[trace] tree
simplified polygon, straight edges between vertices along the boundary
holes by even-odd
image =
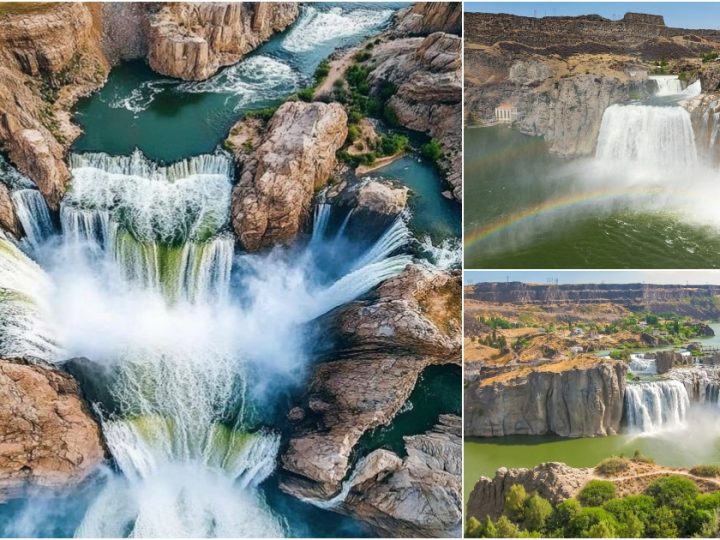
[[[645,523],[645,537],[662,538],[673,538],[678,536],[678,530],[675,521],[675,517],[673,513],[668,507],[663,506],[656,509],[649,521]]]
[[[465,533],[465,537],[474,538],[479,538],[484,537],[483,530],[483,526],[474,516],[470,516],[467,521]]]
[[[518,538],[520,535],[520,530],[518,526],[511,522],[507,516],[503,515],[497,520],[496,524],[496,538]]]
[[[578,498],[583,506],[601,506],[606,502],[614,498],[616,494],[616,489],[613,482],[602,480],[590,480],[579,493]]]
[[[672,509],[680,509],[690,501],[694,501],[699,492],[697,485],[691,479],[680,476],[668,476],[656,480],[651,483],[646,490],[646,494],[654,498],[657,506],[666,506]]]
[[[433,139],[421,147],[421,151],[424,156],[429,159],[436,162],[440,160],[443,156],[442,146],[438,140]]]
[[[525,502],[529,498],[523,485],[519,484],[513,484],[505,498],[505,513],[512,519],[516,521],[522,521],[523,517]]]
[[[525,528],[531,531],[541,531],[545,529],[545,525],[553,510],[551,505],[548,501],[534,492],[525,502],[523,513],[524,523]]]

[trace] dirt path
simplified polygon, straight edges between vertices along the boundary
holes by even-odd
[[[365,45],[364,44],[348,49],[343,56],[330,62],[330,70],[327,77],[325,79],[316,89],[314,95],[314,99],[318,99],[320,96],[327,95],[331,92],[336,81],[342,79],[345,72],[353,62],[353,56]]]

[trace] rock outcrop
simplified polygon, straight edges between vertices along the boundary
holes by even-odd
[[[336,163],[335,153],[347,138],[347,115],[340,104],[286,102],[275,113],[264,131],[262,141],[252,153],[246,156],[235,152],[242,164],[240,179],[233,192],[232,212],[233,226],[243,248],[252,251],[292,242],[309,215],[313,193],[325,185]]]
[[[284,30],[298,17],[299,5],[293,2],[273,3],[251,2],[233,3],[169,3],[149,18],[149,30],[148,61],[151,68],[159,73],[186,80],[203,80],[215,74],[219,68],[235,63],[246,54],[268,39],[275,32]]]
[[[0,228],[11,233],[16,236],[20,236],[20,226],[16,216],[10,193],[7,187],[0,181]]]
[[[379,287],[374,298],[354,302],[329,315],[323,333],[334,337],[338,345],[331,359],[317,366],[306,394],[299,406],[305,414],[295,411],[294,417],[304,419],[294,426],[286,451],[282,457],[283,477],[281,488],[294,496],[327,499],[339,492],[341,484],[349,469],[351,452],[362,435],[370,429],[389,423],[407,400],[420,373],[431,364],[460,363],[461,353],[460,300],[460,276],[439,271],[426,265],[411,265],[399,276],[389,280]]]
[[[0,137],[2,148],[19,170],[34,180],[51,206],[57,206],[64,192],[69,172],[63,160],[65,150],[79,134],[79,128],[71,123],[69,110],[78,98],[98,88],[104,81],[109,70],[109,65],[101,50],[98,18],[90,4],[37,4],[37,9],[22,9],[15,12],[10,8],[0,16]]]
[[[405,127],[428,134],[441,142],[445,154],[442,163],[448,181],[453,187],[453,196],[460,201],[462,195],[461,116],[462,87],[461,60],[461,37],[439,31],[424,38],[409,38],[387,41],[374,48],[373,57],[377,65],[370,75],[370,82],[376,90],[389,81],[397,87],[397,91],[386,104],[395,114],[399,123]]]
[[[515,435],[535,435],[554,434],[565,437],[586,437],[612,435],[619,432],[622,416],[627,366],[624,362],[595,360],[591,362],[582,363],[572,359],[567,367],[553,364],[538,368],[526,368],[484,379],[480,377],[466,381],[464,407],[465,435],[483,437]]]
[[[52,367],[18,360],[0,360],[0,431],[3,435],[0,444],[0,501],[21,495],[24,489],[29,487],[62,488],[76,484],[87,478],[103,460],[105,455],[100,427],[85,405],[76,382],[68,375]]]
[[[564,500],[575,496],[593,476],[593,470],[589,468],[574,468],[561,463],[544,463],[532,469],[521,468],[517,469],[498,468],[494,478],[481,477],[475,485],[469,497],[467,507],[467,517],[474,517],[479,520],[483,520],[487,517],[496,519],[503,514],[505,507],[505,500],[512,486],[516,484],[522,485],[528,493],[536,492],[553,504],[557,504]]]
[[[376,450],[363,459],[354,472],[351,489],[341,506],[341,510],[368,524],[375,533],[388,537],[461,537],[461,518],[462,430],[460,417],[452,415],[441,415],[438,424],[428,433],[404,438],[407,456],[403,459],[385,449]]]
[[[400,14],[396,25],[393,31],[394,35],[409,36],[425,36],[435,32],[442,32],[460,35],[462,30],[462,2],[416,2],[413,6]]]

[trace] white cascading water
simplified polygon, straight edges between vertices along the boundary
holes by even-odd
[[[24,238],[31,249],[35,249],[53,234],[54,228],[47,205],[41,193],[36,189],[19,189],[13,191],[11,195],[16,215],[22,226],[25,236]]]
[[[638,375],[649,375],[656,374],[656,362],[654,358],[647,358],[644,353],[635,353],[630,355],[629,370],[632,373]]]
[[[684,89],[683,83],[677,75],[650,75],[648,79],[656,81],[659,89],[655,95],[660,97],[665,96],[677,95],[682,93]]]
[[[656,170],[686,170],[699,164],[690,116],[687,110],[678,106],[612,105],[604,111],[596,149],[596,159],[611,163],[636,163]]]
[[[275,470],[280,435],[257,424],[254,404],[280,380],[296,378],[308,360],[304,347],[304,325],[336,307],[349,302],[402,271],[412,258],[399,254],[411,237],[402,217],[392,224],[342,275],[331,278],[319,276],[316,255],[350,240],[343,237],[348,215],[338,231],[330,231],[332,205],[319,204],[312,239],[303,250],[279,248],[264,254],[234,255],[234,237],[227,231],[232,167],[225,155],[201,156],[167,167],[158,167],[137,152],[127,158],[95,154],[71,156],[72,184],[61,206],[61,242],[45,244],[47,274],[3,235],[0,243],[0,354],[57,361],[76,356],[89,357],[108,378],[107,391],[115,405],[110,412],[98,405],[105,441],[122,475],[112,475],[76,530],[76,536],[194,537],[221,536],[277,537],[286,533],[286,524],[268,507],[257,486]],[[48,210],[28,207],[29,230],[38,230]],[[229,286],[234,265],[240,299],[232,297]]]
[[[661,381],[628,384],[625,391],[625,416],[627,425],[632,431],[647,432],[653,432],[668,427],[680,427],[685,423],[688,410],[690,406],[690,400],[685,386],[677,380],[665,380]]]

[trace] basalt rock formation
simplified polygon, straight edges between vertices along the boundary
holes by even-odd
[[[350,467],[352,451],[362,435],[373,428],[389,423],[407,400],[421,372],[429,365],[453,363],[459,365],[461,356],[460,293],[460,275],[440,271],[425,265],[411,265],[403,273],[380,286],[373,298],[354,302],[328,315],[323,333],[334,337],[338,345],[331,358],[316,367],[307,392],[293,415],[299,421],[294,424],[287,449],[282,457],[283,479],[280,487],[286,492],[301,498],[328,499],[339,492]]]
[[[373,53],[378,65],[370,75],[371,83],[377,88],[387,81],[397,86],[397,92],[392,96],[387,105],[395,114],[399,123],[405,127],[428,134],[441,141],[445,155],[443,161],[447,179],[453,187],[453,196],[460,201],[462,193],[461,180],[461,103],[462,99],[461,74],[461,39],[458,35],[436,32],[423,39],[409,38],[386,42],[377,47]]]
[[[453,415],[441,415],[438,424],[425,434],[404,437],[407,456],[403,459],[388,450],[380,449],[369,454],[358,466],[354,477],[353,486],[341,506],[341,510],[368,524],[375,532],[388,537],[460,537],[461,511],[462,435],[461,418]]]
[[[681,68],[690,83],[697,78],[701,54],[718,49],[720,32],[667,28],[660,16],[627,13],[622,20],[613,21],[594,15],[575,17],[525,17],[503,14],[467,13],[465,19],[465,101],[466,121],[471,124],[487,125],[495,122],[495,108],[502,103],[514,107],[514,124],[522,133],[545,137],[552,152],[565,157],[591,154],[594,150],[603,113],[609,105],[649,96],[657,90],[656,83],[648,78],[657,61],[672,61],[680,66],[690,59],[693,66]]]
[[[9,190],[3,183],[0,183],[0,228],[11,233],[16,236],[19,236],[20,232],[20,228],[18,220],[16,216]]]
[[[587,437],[611,435],[619,432],[622,418],[627,365],[623,362],[594,360],[583,363],[573,361],[572,365],[565,368],[556,364],[551,364],[537,368],[525,368],[491,377],[466,378],[464,408],[465,435],[483,437],[514,435],[535,435],[554,434],[566,437]]]
[[[393,31],[394,35],[407,36],[425,36],[435,32],[442,32],[460,35],[462,30],[462,2],[417,2],[410,8],[399,14],[397,23]]]
[[[275,113],[262,134],[262,142],[249,154],[244,153],[242,144],[235,153],[241,163],[240,179],[233,192],[232,213],[233,226],[243,248],[252,251],[292,242],[309,216],[314,191],[324,186],[336,164],[335,152],[341,147],[347,136],[347,115],[340,104],[286,102]],[[232,129],[237,134],[246,130],[240,126]]]
[[[89,4],[37,4],[37,9],[6,10],[0,17],[0,141],[3,149],[19,170],[34,180],[51,206],[57,206],[64,192],[69,172],[63,160],[64,152],[79,134],[79,128],[71,123],[69,109],[79,97],[95,90],[103,83],[109,70],[109,65],[100,47],[100,27],[97,10]]]
[[[348,222],[346,233],[350,238],[366,236],[369,230],[381,232],[405,210],[407,204],[409,189],[405,186],[384,180],[366,179],[355,183],[343,182],[332,188],[326,193],[327,201],[337,208],[345,208],[347,212],[352,212],[352,219]]]
[[[505,501],[511,487],[516,484],[522,485],[528,494],[535,492],[553,504],[557,504],[568,498],[574,497],[593,476],[593,470],[588,468],[574,468],[561,463],[544,463],[532,469],[521,468],[515,469],[499,468],[493,478],[481,477],[472,489],[467,506],[467,516],[482,520],[488,517],[496,519],[503,514],[505,507]]]
[[[296,19],[299,13],[299,5],[293,2],[277,3],[243,2],[237,3],[170,3],[151,16],[149,24],[148,64],[158,73],[186,80],[203,80],[213,75],[221,67],[238,62],[243,56],[268,39],[273,33],[284,30]]]
[[[24,489],[34,487],[61,488],[77,484],[87,478],[104,459],[105,454],[100,427],[81,397],[78,385],[69,375],[50,366],[32,363],[21,360],[0,360],[0,431],[3,435],[0,445],[0,501],[21,495]]]
[[[531,305],[558,304],[600,304],[607,303],[618,304],[634,311],[671,312],[695,318],[699,320],[712,320],[720,317],[720,312],[714,299],[720,295],[720,287],[712,285],[674,285],[636,284],[530,284],[518,282],[497,282],[495,283],[479,283],[465,287],[465,298],[488,302]]]

